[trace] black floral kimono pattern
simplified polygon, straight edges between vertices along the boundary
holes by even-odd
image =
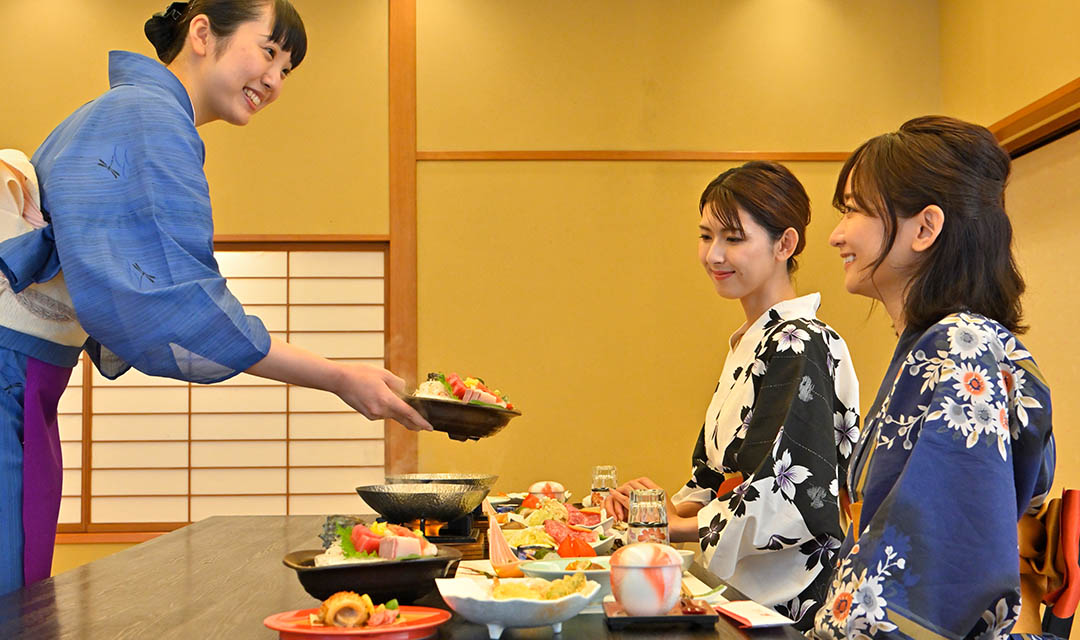
[[[674,502],[695,501],[704,505],[698,513],[700,543],[706,566],[748,596],[796,620],[800,629],[808,628],[825,597],[844,530],[840,522],[839,483],[845,482],[848,460],[858,436],[858,384],[846,345],[837,333],[814,316],[821,296],[812,294],[777,304],[750,325],[729,353],[695,449],[693,478],[673,498]]]

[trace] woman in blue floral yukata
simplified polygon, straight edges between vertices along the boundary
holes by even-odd
[[[700,199],[698,256],[716,291],[723,298],[740,301],[746,321],[729,339],[729,350],[694,448],[692,477],[673,497],[669,518],[671,541],[699,543],[707,569],[754,599],[794,618],[799,629],[808,629],[825,594],[843,534],[840,516],[839,490],[858,431],[858,384],[845,341],[816,315],[820,294],[797,295],[792,278],[810,219],[810,200],[796,177],[781,164],[754,161],[722,173],[707,186]],[[657,487],[648,478],[638,478],[611,492],[605,504],[616,515],[623,518],[630,489]]]
[[[1004,208],[1004,190],[1010,171],[1010,158],[986,128],[945,117],[923,117],[906,122],[898,132],[878,136],[860,146],[843,166],[833,200],[844,216],[829,238],[842,257],[846,290],[881,301],[899,336],[891,364],[869,412],[848,472],[850,523],[827,599],[817,614],[813,638],[991,638],[1008,636],[1020,606],[1017,522],[1024,513],[1041,505],[1051,487],[1055,460],[1049,388],[1034,359],[1015,335],[1022,331],[1020,297],[1025,287],[1011,250],[1012,229]]]

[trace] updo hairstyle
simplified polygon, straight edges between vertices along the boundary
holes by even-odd
[[[227,40],[242,23],[257,19],[266,5],[272,5],[274,21],[270,39],[291,55],[291,68],[298,67],[306,55],[307,41],[305,27],[298,13],[288,0],[193,0],[189,2],[173,2],[163,11],[155,14],[144,24],[144,31],[161,61],[166,64],[171,63],[182,49],[192,18],[201,14],[207,15],[213,33],[218,39]]]
[[[798,236],[794,252],[787,262],[788,274],[794,273],[798,267],[796,257],[805,248],[805,230],[810,221],[810,200],[802,184],[786,167],[778,163],[765,161],[750,161],[741,166],[727,170],[711,181],[702,194],[699,203],[699,212],[703,215],[708,213],[718,219],[723,228],[743,232],[739,216],[740,209],[750,216],[757,224],[765,228],[773,242],[777,241],[788,227],[794,229]]]

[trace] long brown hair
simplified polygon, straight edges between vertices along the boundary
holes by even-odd
[[[883,220],[886,240],[871,267],[876,272],[895,243],[898,222],[920,213],[926,206],[938,205],[944,213],[944,224],[937,239],[918,263],[903,297],[906,324],[915,329],[925,329],[953,312],[970,311],[996,320],[1013,332],[1023,333],[1021,295],[1026,288],[1012,251],[1012,228],[1004,207],[1004,192],[1010,172],[1010,158],[987,128],[945,116],[926,116],[906,121],[897,132],[880,135],[862,144],[846,161],[838,178],[832,204],[843,210],[846,183],[850,174],[853,196],[859,208]]]
[[[726,228],[742,232],[742,226],[739,219],[739,208],[744,211],[767,231],[772,241],[777,241],[787,228],[793,228],[799,236],[794,252],[787,262],[788,274],[793,273],[797,268],[796,257],[805,247],[805,230],[810,221],[810,200],[802,184],[786,167],[778,163],[763,161],[750,161],[741,166],[727,170],[711,181],[702,193],[699,203],[699,213],[704,214],[707,208]]]

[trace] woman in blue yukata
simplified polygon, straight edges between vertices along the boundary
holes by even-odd
[[[40,209],[46,222],[0,243],[0,269],[5,279],[0,290],[0,403],[0,594],[49,576],[62,476],[56,417],[56,405],[82,349],[86,349],[103,375],[112,380],[132,366],[147,374],[212,384],[242,372],[332,392],[368,418],[393,418],[413,429],[431,427],[396,396],[404,381],[381,368],[335,363],[271,337],[258,317],[248,316],[227,288],[213,254],[213,226],[208,186],[203,170],[204,145],[195,128],[219,119],[241,127],[278,97],[287,74],[304,59],[307,44],[303,22],[288,0],[196,0],[172,5],[146,22],[146,32],[161,62],[134,53],[115,51],[109,55],[110,90],[73,113],[51,133],[33,156],[33,169],[18,172],[33,204],[40,184]]]
[[[810,201],[800,182],[782,164],[751,162],[722,174],[708,185],[700,199],[699,258],[719,296],[741,302],[746,322],[730,337],[728,353],[693,454],[693,477],[674,495],[668,518],[672,542],[698,542],[708,569],[754,599],[796,619],[798,628],[807,629],[824,597],[843,533],[838,496],[858,430],[858,384],[846,344],[835,331],[816,317],[820,294],[797,295],[792,279],[810,218]],[[622,519],[630,488],[658,488],[649,478],[638,478],[611,492],[605,506]]]
[[[846,290],[881,301],[900,336],[889,368],[867,417],[848,472],[850,525],[826,601],[818,613],[813,638],[997,638],[1009,635],[1020,606],[1017,522],[1026,511],[1040,506],[1051,486],[1055,461],[1049,388],[1035,361],[1015,335],[1022,331],[1020,296],[1025,288],[1011,250],[1012,229],[1004,208],[1004,190],[1010,171],[1010,158],[986,128],[946,117],[922,117],[907,122],[897,131],[868,140],[848,159],[839,176],[833,204],[844,214],[829,240],[842,256]]]

